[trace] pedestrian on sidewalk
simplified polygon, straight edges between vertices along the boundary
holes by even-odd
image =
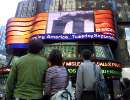
[[[63,63],[63,59],[61,51],[60,51],[57,49],[53,49],[50,53],[48,58],[48,62],[50,65],[51,66],[47,69],[45,81],[45,95],[47,95],[51,96],[58,92],[58,91],[63,90],[65,89],[68,81],[68,74],[66,68],[62,65]]]
[[[30,100],[34,99],[38,100],[42,100],[43,94],[43,75],[45,74],[45,70],[46,70],[48,65],[47,60],[43,57],[40,56],[40,52],[41,52],[44,46],[43,41],[39,39],[34,39],[36,40],[30,40],[29,44],[28,53],[26,55],[22,56],[11,65],[11,70],[8,77],[6,85],[6,100]]]
[[[76,87],[76,100],[96,100],[96,95],[94,87],[94,85],[96,81],[95,73],[94,69],[96,69],[97,72],[95,72],[100,74],[101,72],[101,71],[100,67],[93,62],[91,60],[92,56],[92,52],[88,49],[84,49],[81,53],[81,57],[83,60],[83,61],[80,65],[77,72]]]
[[[125,100],[130,100],[130,80],[127,78],[123,78],[122,80],[122,84],[124,88],[123,91],[122,99]]]

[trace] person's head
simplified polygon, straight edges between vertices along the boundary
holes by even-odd
[[[81,53],[81,57],[85,60],[90,60],[92,55],[92,52],[88,49],[84,49]]]
[[[61,51],[57,49],[53,49],[50,53],[48,59],[48,60],[51,64],[51,66],[57,65],[58,66],[62,66],[62,62],[63,60]]]
[[[43,41],[40,39],[32,39],[29,41],[29,45],[28,49],[29,53],[36,54],[40,53],[40,52],[43,48]]]

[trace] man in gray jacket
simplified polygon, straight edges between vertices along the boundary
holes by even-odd
[[[77,74],[76,89],[76,99],[79,100],[96,100],[96,94],[94,89],[94,85],[96,81],[96,78],[94,69],[96,70],[96,73],[101,73],[101,71],[100,67],[93,62],[91,61],[92,53],[90,50],[86,49],[82,51],[81,56],[83,59],[83,64],[82,62],[78,69]],[[94,68],[95,66],[97,68]]]

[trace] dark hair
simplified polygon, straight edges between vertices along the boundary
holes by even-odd
[[[28,49],[29,53],[37,54],[38,53],[42,50],[43,46],[43,41],[40,39],[32,39],[29,41],[29,45]]]
[[[81,53],[81,55],[85,61],[86,60],[91,59],[92,52],[88,49],[84,49]]]
[[[57,49],[53,49],[50,53],[48,59],[49,62],[50,60],[51,66],[57,65],[60,66],[62,66],[62,62],[63,60],[61,51]]]

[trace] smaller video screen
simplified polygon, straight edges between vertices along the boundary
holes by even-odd
[[[76,43],[68,42],[59,42],[61,43],[57,43],[49,44],[45,46],[44,55],[46,57],[48,57],[50,53],[53,49],[59,49],[62,53],[63,58],[75,58],[76,56]]]
[[[95,46],[94,46],[96,58],[109,59],[113,59],[113,56],[110,48],[108,47],[110,46],[104,45],[101,46],[99,45]]]

